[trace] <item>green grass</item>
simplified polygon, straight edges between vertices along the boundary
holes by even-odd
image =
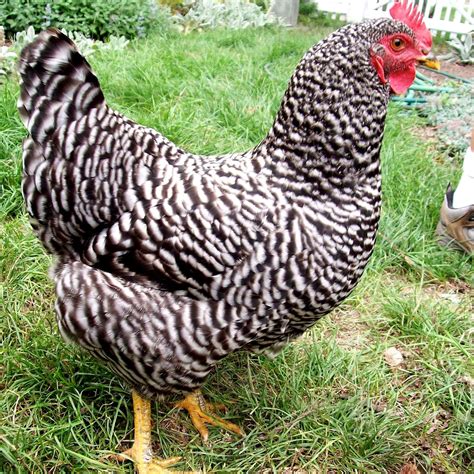
[[[394,108],[389,113],[383,150],[384,204],[381,231],[376,250],[364,278],[349,300],[274,360],[240,353],[222,362],[203,389],[212,400],[229,403],[227,417],[243,426],[247,434],[243,440],[211,428],[210,444],[204,446],[185,415],[173,409],[170,400],[154,404],[156,452],[161,456],[184,456],[180,468],[217,472],[397,472],[404,463],[412,461],[427,472],[468,472],[472,465],[472,393],[464,378],[473,375],[472,359],[472,261],[467,256],[438,247],[432,237],[446,183],[457,179],[459,166],[443,160],[436,148],[417,138],[412,131],[424,124]],[[18,86],[12,81],[0,87],[0,302],[3,370],[1,383],[0,472],[132,472],[131,465],[118,466],[103,457],[128,445],[134,433],[129,390],[97,362],[60,339],[54,318],[52,284],[46,276],[50,261],[31,232],[23,210],[19,187],[23,130],[15,109]],[[260,29],[246,31],[197,33],[186,36],[155,37],[133,44],[126,52],[97,54],[91,61],[101,81],[109,103],[137,121],[160,130],[173,141],[194,152],[213,153],[244,150],[261,140],[270,126],[291,72],[305,50],[328,31]],[[403,367],[391,370],[384,361],[383,351],[394,345],[406,355]]]

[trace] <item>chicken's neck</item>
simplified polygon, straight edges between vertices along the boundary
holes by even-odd
[[[283,180],[309,188],[320,193],[326,188],[354,187],[360,181],[379,180],[379,156],[389,95],[388,88],[380,84],[375,71],[368,60],[341,54],[338,50],[328,51],[324,44],[309,51],[300,63],[291,80],[274,123],[268,135],[254,151],[253,156],[262,173],[267,174],[270,180]]]

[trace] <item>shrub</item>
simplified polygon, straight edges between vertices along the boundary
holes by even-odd
[[[308,26],[331,27],[338,28],[345,23],[339,19],[331,18],[331,14],[319,10],[317,4],[318,3],[311,0],[301,0],[299,6],[299,16],[298,20],[300,24]]]
[[[7,46],[4,44],[3,29],[0,25],[0,83],[4,82],[5,78],[15,75],[17,63],[22,49],[36,38],[36,33],[32,25],[26,30],[16,34],[14,40]],[[81,33],[62,30],[75,44],[79,52],[88,58],[93,55],[97,51],[105,50],[114,51],[119,51],[123,50],[128,46],[129,42],[124,36],[118,37],[114,36],[110,36],[106,42],[95,40],[88,38]]]
[[[38,31],[53,26],[69,31],[79,32],[88,37],[95,39],[103,40],[111,36],[124,36],[128,38],[143,36],[152,28],[164,26],[167,21],[163,10],[157,6],[155,0],[5,0],[0,3],[0,18],[5,30],[6,36],[12,38],[16,32],[24,30],[31,26]]]
[[[474,64],[474,50],[473,35],[469,33],[465,35],[465,37],[463,40],[455,36],[451,41],[446,41],[450,48],[450,52],[447,54],[439,57],[439,59],[444,60],[448,62],[453,62],[455,61],[462,64]]]
[[[469,143],[472,126],[472,118],[474,115],[474,101],[473,86],[469,84],[459,85],[453,82],[451,92],[430,97],[426,107],[422,112],[427,118],[428,123],[432,126],[436,127],[436,134],[438,139],[445,147],[449,155],[454,156],[464,152]]]
[[[267,16],[257,4],[248,2],[245,0],[226,0],[222,2],[218,2],[214,0],[184,0],[184,6],[189,8],[184,15],[175,15],[174,20],[180,26],[183,31],[187,32],[196,29],[211,29],[223,27],[233,29],[241,29],[249,27],[258,27],[277,22],[274,18]]]

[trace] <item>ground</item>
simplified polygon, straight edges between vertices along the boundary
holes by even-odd
[[[449,73],[465,79],[474,80],[474,64],[463,64],[454,62],[442,61],[441,64],[441,71]],[[425,69],[423,72],[424,73],[435,80],[441,85],[447,80],[444,78],[435,72],[431,72]]]
[[[469,256],[438,247],[433,234],[447,181],[457,182],[460,159],[446,160],[434,137],[428,142],[413,134],[426,122],[394,105],[390,108],[382,154],[384,206],[378,242],[372,260],[358,288],[344,304],[274,360],[240,353],[222,362],[203,389],[210,399],[230,405],[226,417],[244,427],[247,436],[242,439],[211,429],[210,443],[203,444],[184,414],[174,409],[169,401],[159,401],[154,405],[156,451],[159,456],[184,456],[180,468],[210,472],[273,473],[398,472],[410,463],[422,472],[464,473],[473,468],[472,380],[473,266]],[[52,285],[46,274],[51,261],[32,234],[23,210],[19,188],[21,141],[25,134],[16,112],[17,83],[13,80],[0,87],[0,271],[1,355],[4,366],[2,375],[0,472],[131,472],[131,465],[117,466],[104,456],[130,446],[132,435],[131,397],[127,388],[87,354],[62,342],[54,322]],[[128,51],[101,53],[91,59],[110,104],[141,123],[157,128],[172,140],[191,151],[210,154],[246,149],[261,140],[270,126],[291,73],[304,51],[330,30],[307,28],[302,32],[267,28],[255,30],[196,33],[185,36],[172,34],[132,44]],[[383,353],[392,346],[403,354],[402,365],[389,367]]]
[[[418,127],[416,133],[420,138],[432,141],[435,147],[445,147],[446,156],[457,155],[465,150],[466,144],[470,142],[471,131],[473,126],[472,116],[474,112],[473,85],[468,85],[457,79],[445,76],[426,67],[421,67],[420,72],[434,81],[434,86],[454,88],[453,91],[441,94],[421,93],[429,102],[428,107],[424,105],[419,113],[425,114],[427,119],[422,127]],[[451,74],[459,78],[474,81],[474,65],[441,60],[441,72]],[[446,45],[435,44],[433,48],[434,55],[441,57],[448,52]]]

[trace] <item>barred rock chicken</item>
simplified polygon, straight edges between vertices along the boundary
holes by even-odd
[[[33,228],[46,248],[58,258],[53,273],[57,296],[56,310],[60,332],[66,340],[75,342],[104,362],[132,387],[135,412],[135,443],[122,457],[132,459],[140,472],[164,472],[176,459],[162,461],[151,458],[150,398],[178,392],[186,397],[177,405],[188,410],[195,425],[206,439],[208,422],[242,434],[239,427],[216,416],[198,390],[218,361],[230,353],[241,350],[273,354],[301,334],[348,296],[361,276],[373,249],[379,216],[381,186],[379,156],[389,95],[405,91],[415,78],[415,62],[428,54],[432,40],[419,12],[405,0],[392,5],[391,18],[371,20],[342,27],[308,51],[295,70],[271,130],[259,145],[247,152],[214,157],[197,156],[180,149],[156,131],[141,126],[109,108],[91,68],[67,37],[54,28],[44,32],[22,52],[20,67],[21,79],[20,115],[30,134],[24,144],[23,192]]]

